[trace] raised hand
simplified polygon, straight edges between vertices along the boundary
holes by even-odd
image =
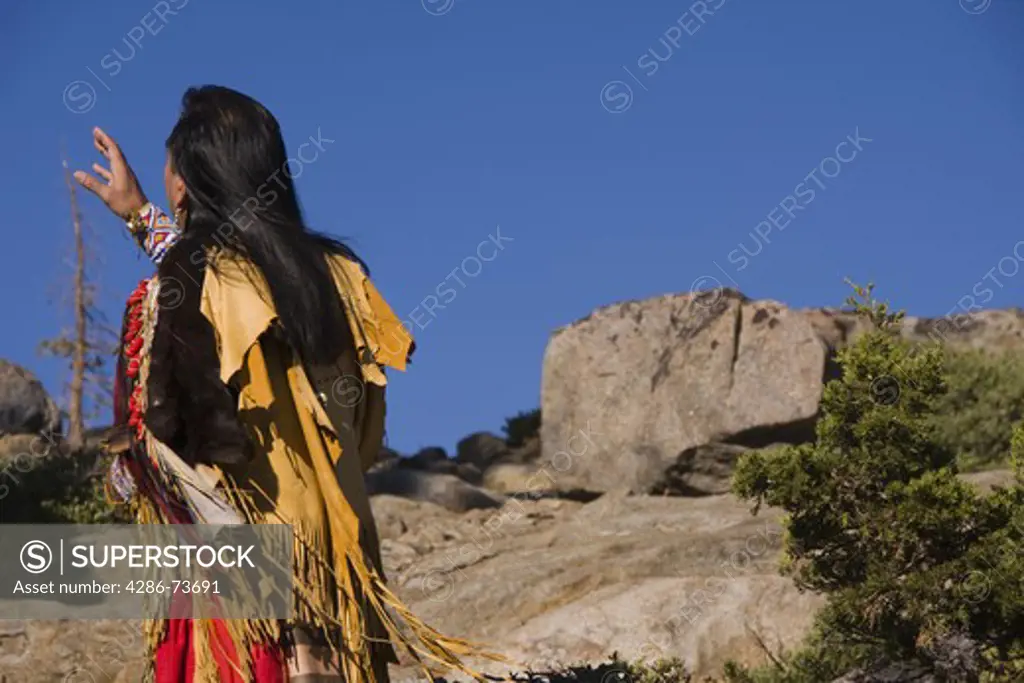
[[[135,174],[127,162],[117,143],[101,129],[97,127],[93,131],[94,146],[109,161],[109,169],[99,164],[93,164],[92,168],[103,180],[97,178],[81,170],[75,171],[74,177],[81,185],[99,197],[111,211],[123,219],[127,219],[133,212],[137,211],[148,202],[141,189]]]

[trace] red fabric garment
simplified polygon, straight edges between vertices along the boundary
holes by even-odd
[[[191,621],[186,619],[173,619],[168,621],[164,639],[155,652],[155,683],[193,683],[194,659],[191,643]]]
[[[280,647],[259,646],[252,649],[252,667],[253,677],[251,681],[244,681],[230,662],[234,659],[234,651],[224,623],[216,620],[212,646],[219,670],[219,683],[286,683],[287,677]],[[190,619],[173,619],[168,621],[165,638],[156,651],[155,668],[155,683],[193,683],[195,662],[194,657],[192,623]]]
[[[191,598],[187,594],[177,593],[172,599],[169,611],[172,618],[168,619],[164,638],[154,653],[155,683],[194,683],[195,660],[193,626],[192,620],[187,618],[191,613]],[[265,644],[251,647],[251,662],[252,678],[248,682],[242,679],[233,663],[237,661],[233,644],[223,621],[214,621],[214,632],[211,637],[210,645],[217,663],[220,683],[287,683],[287,676],[282,648],[277,644]],[[183,508],[164,508],[165,515],[175,523],[186,523],[187,514]]]

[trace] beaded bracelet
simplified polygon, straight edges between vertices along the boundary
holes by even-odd
[[[132,235],[138,239],[146,233],[151,228],[155,212],[153,211],[154,207],[152,203],[148,202],[137,210],[130,213],[126,221],[128,228]]]
[[[143,207],[129,215],[127,221],[128,229],[139,244],[153,262],[159,264],[168,250],[181,237],[181,230],[171,217],[151,203],[147,202]]]

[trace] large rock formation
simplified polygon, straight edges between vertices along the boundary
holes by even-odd
[[[831,309],[792,310],[774,301],[754,301],[733,290],[722,290],[665,296],[602,307],[582,320],[555,331],[545,352],[542,383],[542,458],[538,464],[550,477],[553,488],[584,488],[602,492],[627,487],[636,492],[703,493],[724,491],[738,447],[762,447],[776,443],[799,443],[811,440],[824,383],[835,376],[834,355],[866,329],[867,322],[852,313]],[[976,348],[998,351],[1024,347],[1024,313],[1012,308],[935,319],[908,317],[903,320],[902,335],[916,342],[939,341],[952,348]]]
[[[8,361],[0,359],[0,436],[11,434],[58,434],[61,428],[61,415],[58,408],[38,379],[33,374],[21,367]]]
[[[13,515],[12,507],[16,506],[19,497],[30,496],[34,493],[21,489],[27,474],[34,472],[47,457],[58,453],[61,445],[61,415],[59,409],[38,380],[31,373],[17,365],[0,359],[0,519],[11,523]],[[13,490],[19,495],[11,496]]]
[[[542,429],[543,459],[555,473],[560,487],[573,486],[603,491],[625,486],[643,492],[656,485],[683,450],[718,440],[756,446],[808,437],[817,412],[828,360],[828,348],[806,317],[772,301],[752,302],[731,289],[705,293],[666,296],[639,302],[629,302],[600,309],[587,318],[554,333],[545,353],[542,386]]]

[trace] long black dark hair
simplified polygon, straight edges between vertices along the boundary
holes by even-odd
[[[205,248],[216,245],[251,262],[265,278],[284,334],[306,363],[331,363],[353,338],[325,256],[339,253],[365,266],[345,243],[308,229],[305,223],[292,180],[285,145],[277,120],[264,106],[244,94],[218,85],[187,89],[182,101],[182,112],[166,143],[172,170],[183,178],[187,192],[187,218],[183,243]]]

